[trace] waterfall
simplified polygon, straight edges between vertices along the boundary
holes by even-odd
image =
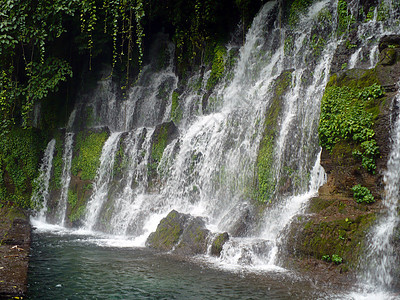
[[[288,74],[288,87],[279,100],[280,112],[276,119],[276,135],[272,160],[275,185],[265,215],[246,228],[246,232],[232,239],[232,247],[226,246],[221,261],[232,261],[231,256],[237,257],[233,263],[242,264],[246,258],[253,265],[277,264],[276,253],[285,228],[324,181],[324,173],[319,164],[319,149],[317,133],[320,102],[330,69],[331,60],[337,45],[337,39],[328,36],[336,24],[326,23],[321,38],[328,40],[316,49],[310,33],[321,25],[318,19],[323,11],[333,12],[335,7],[325,0],[312,5],[306,14],[302,15],[296,28],[275,27],[279,8],[277,1],[268,1],[255,18],[247,34],[245,44],[241,47],[232,42],[226,47],[233,53],[238,52],[238,56],[225,57],[238,60],[207,97],[208,105],[202,104],[211,71],[193,73],[179,93],[180,120],[176,121],[176,136],[167,143],[159,161],[154,166],[154,143],[160,132],[160,125],[172,119],[172,93],[177,89],[178,79],[173,71],[174,48],[161,34],[157,51],[163,50],[167,56],[161,69],[155,63],[145,66],[137,83],[130,89],[125,99],[117,99],[111,79],[101,80],[93,94],[83,98],[72,112],[67,128],[72,131],[82,116],[90,116],[87,127],[108,128],[111,134],[103,147],[92,194],[87,204],[83,228],[128,237],[143,246],[148,235],[155,230],[160,220],[172,210],[206,218],[208,227],[220,231],[234,232],[244,213],[255,209],[253,198],[257,160],[268,111],[277,103],[273,91],[282,73]],[[67,132],[64,145],[61,196],[57,208],[59,223],[64,224],[71,171],[73,132]],[[249,248],[263,249],[263,258]],[[275,225],[266,220],[272,216],[277,221]]]
[[[147,237],[172,209],[204,218],[209,229],[220,232],[226,231],[232,236],[222,250],[220,262],[234,265],[263,266],[276,266],[282,263],[278,255],[280,247],[285,240],[285,234],[294,217],[302,212],[308,201],[326,181],[326,175],[320,164],[321,150],[318,141],[318,128],[321,99],[330,74],[333,57],[345,38],[330,34],[337,31],[337,1],[324,0],[315,2],[299,19],[296,26],[281,24],[277,17],[282,15],[278,1],[268,1],[254,19],[242,47],[232,42],[226,46],[228,53],[224,59],[235,61],[210,93],[207,85],[212,71],[193,71],[184,83],[178,84],[178,78],[174,71],[174,47],[162,34],[154,53],[164,50],[166,58],[161,67],[155,62],[143,67],[140,77],[123,99],[119,99],[111,78],[99,81],[95,91],[78,103],[72,113],[68,125],[69,131],[85,113],[91,117],[85,128],[107,129],[111,134],[103,146],[92,195],[86,205],[83,228],[131,239],[138,246],[144,246]],[[360,25],[356,34],[361,42],[353,47],[350,59],[344,66],[372,68],[378,60],[378,39],[398,26],[391,22],[379,23],[376,10],[373,19]],[[274,115],[274,124],[268,130],[274,131],[268,138],[272,145],[270,194],[261,211],[256,203],[257,167],[260,150],[270,115]],[[64,226],[70,180],[74,133],[69,132],[65,134],[61,195],[57,208],[58,222]],[[174,135],[166,142],[155,160],[156,144],[162,126],[170,123],[174,122]],[[180,118],[173,117],[173,99],[178,93]],[[385,179],[389,188],[394,178],[388,169]],[[282,75],[286,75],[287,86],[279,91]],[[385,274],[384,285],[390,285],[390,279]],[[387,242],[377,241],[377,249]],[[396,160],[394,154],[389,163],[394,165]],[[396,207],[388,213],[394,218]],[[394,192],[387,190],[387,196]],[[279,107],[275,113],[273,107]]]
[[[353,53],[350,57],[346,67],[347,69],[356,68],[374,68],[378,61],[379,52],[377,42],[382,37],[389,34],[397,33],[399,29],[399,24],[396,23],[395,12],[395,8],[394,8],[391,0],[381,0],[374,9],[373,15],[370,19],[359,24],[357,30],[356,39],[346,40],[347,46]],[[354,1],[349,4],[353,15],[357,16],[359,12],[357,11],[359,7],[358,1]]]
[[[56,216],[59,224],[64,227],[65,221],[67,205],[68,197],[68,191],[71,178],[71,167],[73,151],[74,133],[69,132],[65,134],[64,149],[62,159],[63,163],[63,167],[61,181],[61,193],[58,205],[57,206],[57,212]]]
[[[122,133],[120,132],[113,132],[109,137],[105,143],[101,153],[100,162],[100,166],[97,173],[94,186],[94,190],[90,200],[87,206],[87,211],[85,225],[86,229],[92,230],[94,226],[97,221],[100,211],[106,199],[108,191],[108,185],[112,175],[114,163],[115,154],[118,149],[118,145],[119,139]]]
[[[387,165],[387,169],[384,174],[385,191],[383,200],[384,212],[378,216],[378,221],[370,233],[370,238],[369,245],[366,250],[366,255],[365,260],[367,263],[363,265],[364,271],[361,277],[361,281],[365,286],[364,290],[375,293],[384,293],[390,291],[393,286],[393,266],[398,264],[398,259],[395,254],[394,248],[392,243],[392,239],[400,220],[398,215],[400,190],[400,118],[397,114],[393,127],[391,136],[392,146]],[[400,92],[398,92],[394,106],[398,106],[400,102]],[[384,296],[389,298],[389,295]]]
[[[36,179],[37,190],[35,190],[32,196],[32,202],[36,204],[37,207],[40,207],[37,217],[39,220],[44,221],[47,210],[47,203],[49,196],[49,187],[53,158],[56,141],[54,138],[48,144],[44,152],[41,165],[39,171],[39,176],[37,180]]]

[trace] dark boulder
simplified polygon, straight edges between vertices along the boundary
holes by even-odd
[[[396,48],[400,48],[400,35],[387,35],[383,37],[382,37],[379,43],[379,51],[382,52],[382,51],[390,46],[394,46]]]
[[[205,222],[203,218],[199,217],[191,217],[187,223],[186,227],[183,232],[180,240],[175,250],[175,253],[186,256],[201,254],[205,254],[207,251],[207,243],[210,232],[209,230],[205,228]]]
[[[211,246],[211,255],[219,257],[223,248],[223,245],[229,240],[229,236],[227,232],[225,232],[217,235],[214,239]]]
[[[146,246],[162,251],[171,251],[176,254],[184,256],[189,256],[201,254],[206,254],[210,241],[210,232],[206,227],[205,219],[201,217],[194,217],[188,214],[184,214],[173,210],[165,218],[161,220],[155,232],[151,233],[146,242]],[[214,255],[218,256],[222,249],[223,245],[229,238],[227,233],[221,233],[214,239],[211,252]]]
[[[174,210],[173,209],[165,218],[161,220],[155,232],[151,233],[146,242],[146,246],[160,250],[164,251],[168,251],[172,250],[179,241],[190,215],[180,213]]]

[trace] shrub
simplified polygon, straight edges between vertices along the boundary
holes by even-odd
[[[335,254],[333,254],[332,257],[332,262],[336,264],[341,264],[343,260],[342,257],[339,256]]]
[[[370,191],[368,188],[364,187],[359,184],[353,186],[352,190],[353,192],[353,196],[357,203],[367,203],[367,204],[375,202],[375,200]]]

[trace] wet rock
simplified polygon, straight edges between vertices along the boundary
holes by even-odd
[[[211,250],[211,255],[213,255],[219,257],[223,248],[223,245],[229,240],[229,236],[227,232],[223,232],[225,233],[221,233],[216,236],[212,243]]]
[[[180,213],[173,209],[165,218],[161,220],[155,232],[151,233],[146,242],[146,246],[162,251],[171,251],[178,255],[185,256],[189,256],[201,254],[206,254],[210,241],[211,232],[206,227],[206,219],[201,217],[194,217],[189,214]],[[216,235],[211,248],[212,255],[218,256],[220,254],[223,244],[230,238],[226,232]]]
[[[155,232],[151,233],[146,242],[146,246],[160,250],[164,251],[168,251],[172,250],[179,241],[190,215],[180,213],[174,210],[173,209],[165,218],[161,220]]]
[[[154,131],[151,142],[152,145],[151,150],[149,162],[149,167],[148,171],[149,181],[153,181],[154,184],[157,180],[157,168],[161,160],[164,151],[168,144],[178,137],[179,133],[178,129],[172,120],[161,124],[157,125]]]
[[[23,297],[27,290],[27,282],[28,262],[31,239],[31,227],[29,223],[28,218],[22,210],[11,207],[2,207],[0,210],[0,292],[0,299],[14,299],[14,297]]]
[[[393,46],[396,48],[400,48],[400,35],[387,35],[383,37],[382,37],[379,44],[379,51],[381,52],[385,49],[391,46]]]
[[[186,227],[183,232],[179,243],[174,251],[178,254],[187,256],[199,254],[205,254],[207,251],[207,242],[210,231],[205,228],[205,223],[204,219],[199,217],[190,218],[188,222]]]
[[[240,214],[237,218],[236,216],[234,223],[229,226],[230,230],[229,231],[231,235],[237,237],[241,237],[246,236],[248,232],[250,232],[255,223],[255,213],[254,208],[246,203],[244,203],[239,207],[235,213]],[[231,215],[235,212],[230,212],[232,213],[227,215],[233,216]]]

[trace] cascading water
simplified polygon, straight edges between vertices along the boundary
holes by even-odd
[[[69,186],[71,178],[71,167],[73,151],[74,133],[68,132],[65,136],[64,148],[62,160],[63,162],[63,167],[61,181],[61,193],[58,205],[57,206],[57,211],[56,215],[57,221],[61,226],[65,225],[66,210],[67,208],[68,194]]]
[[[347,41],[348,43],[347,47],[354,51],[349,60],[345,68],[374,68],[378,61],[378,54],[379,54],[377,42],[382,37],[389,34],[396,34],[399,29],[399,25],[396,21],[395,13],[395,9],[391,0],[383,0],[379,2],[378,6],[368,13],[367,19],[364,23],[360,23],[357,29],[357,43],[353,44]],[[359,13],[359,4],[357,0],[350,3],[350,7],[353,16],[357,16]]]
[[[101,209],[107,197],[108,189],[108,185],[112,175],[113,168],[115,156],[121,134],[120,132],[116,132],[111,134],[107,141],[105,142],[100,159],[100,164],[95,181],[94,190],[90,200],[87,206],[87,211],[86,216],[85,227],[90,230],[93,228],[98,218]]]
[[[357,298],[366,293],[367,297],[371,297],[391,299],[396,299],[396,296],[390,294],[393,287],[393,266],[397,265],[398,259],[395,254],[392,238],[398,225],[400,220],[398,215],[400,190],[400,118],[397,114],[392,131],[392,148],[387,165],[387,169],[384,174],[385,190],[383,204],[385,208],[384,212],[378,216],[378,221],[369,235],[369,245],[366,250],[365,264],[363,263],[363,270],[360,279],[362,287],[362,294],[355,294],[354,297]],[[398,93],[393,107],[400,105],[400,93]]]
[[[37,181],[38,190],[35,191],[32,197],[32,202],[42,207],[39,211],[37,217],[41,221],[45,221],[45,217],[47,210],[47,203],[49,196],[49,187],[53,158],[56,141],[54,138],[48,144],[45,150],[41,166],[39,170],[40,174]]]
[[[145,67],[137,85],[133,87],[126,100],[117,102],[110,79],[101,81],[93,97],[80,104],[71,114],[70,129],[82,113],[82,109],[90,109],[91,126],[108,126],[113,132],[104,145],[95,181],[93,194],[88,202],[84,228],[135,238],[141,246],[150,232],[154,231],[160,219],[173,209],[194,215],[207,217],[209,227],[222,231],[231,231],[243,216],[241,209],[252,210],[254,206],[247,200],[251,196],[259,144],[262,137],[265,115],[273,101],[272,87],[280,74],[286,69],[291,75],[291,82],[287,92],[282,96],[281,113],[278,119],[276,145],[273,160],[275,183],[274,195],[269,210],[276,220],[281,220],[278,226],[266,226],[266,217],[257,221],[246,229],[245,238],[234,238],[241,246],[233,246],[233,251],[250,253],[243,250],[258,242],[274,246],[270,253],[277,253],[278,237],[283,229],[322,182],[312,174],[313,169],[323,174],[319,167],[317,131],[320,101],[329,72],[330,61],[336,46],[336,39],[331,39],[316,54],[310,44],[310,33],[317,23],[317,18],[321,11],[334,9],[327,0],[313,5],[295,30],[275,27],[274,22],[279,8],[276,1],[268,2],[255,19],[247,35],[245,45],[241,48],[236,65],[209,96],[206,111],[201,108],[199,93],[205,93],[209,72],[203,75],[193,74],[185,91],[181,92],[182,114],[178,126],[178,138],[173,139],[165,148],[157,168],[158,177],[150,180],[149,170],[153,156],[156,127],[162,122],[169,120],[172,108],[171,96],[178,83],[173,70],[173,49],[169,46],[165,48],[169,56],[164,69],[158,70],[152,65]],[[70,176],[73,134],[67,132],[63,157],[64,164],[61,194],[58,210],[61,214],[60,222],[64,223]],[[264,258],[249,257],[253,264],[272,264],[276,262],[267,250]],[[292,180],[291,189],[284,190],[281,183]],[[285,46],[285,40],[297,41],[288,50]],[[232,250],[226,250],[222,260],[230,261],[228,253]],[[200,87],[195,89],[191,83],[200,81]],[[120,168],[119,174],[114,174],[114,168]],[[307,56],[316,62],[310,65]],[[288,169],[297,171],[289,176]],[[116,157],[118,151],[120,156],[118,164]],[[229,49],[239,49],[234,44]],[[239,258],[233,263],[241,263]]]
[[[296,27],[281,25],[276,18],[279,8],[277,1],[268,1],[254,20],[238,56],[229,54],[227,59],[237,58],[237,62],[210,94],[206,95],[210,72],[193,74],[179,92],[180,118],[176,118],[176,136],[164,147],[161,159],[155,163],[155,144],[161,125],[172,119],[172,94],[179,84],[173,69],[174,48],[168,43],[161,43],[168,57],[161,68],[151,64],[145,67],[137,83],[129,92],[126,99],[118,100],[111,79],[101,81],[93,96],[79,103],[71,115],[68,128],[72,128],[75,121],[82,113],[90,110],[91,120],[89,127],[101,128],[107,126],[111,133],[103,148],[92,194],[86,208],[83,228],[122,236],[134,240],[136,245],[143,246],[148,235],[155,230],[160,220],[172,210],[207,218],[207,227],[215,231],[228,231],[233,237],[224,246],[220,260],[227,264],[261,266],[279,265],[278,249],[285,238],[285,229],[326,180],[325,174],[319,163],[320,158],[317,132],[321,99],[329,77],[332,60],[340,40],[333,34],[337,29],[335,17],[336,1],[323,0],[313,4],[305,15],[301,16]],[[262,216],[255,217],[254,192],[260,143],[268,115],[274,105],[280,107],[272,140],[273,148],[271,160],[273,179],[270,197]],[[358,32],[362,45],[355,50],[347,67],[373,67],[377,60],[377,43],[375,39],[391,31],[375,17],[361,26]],[[70,132],[65,135],[61,195],[58,207],[59,223],[64,224],[70,176],[74,134]],[[281,100],[276,100],[273,91],[282,73],[288,74],[288,87],[280,92]],[[243,231],[237,230],[238,224],[247,217],[251,219]],[[240,47],[233,43],[226,48],[234,53]],[[207,104],[202,103],[207,97]]]

